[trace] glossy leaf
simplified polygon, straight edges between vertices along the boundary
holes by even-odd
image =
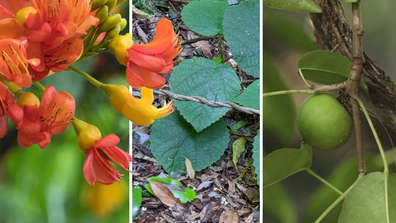
[[[298,68],[302,73],[306,79],[317,83],[326,84],[333,84],[340,83],[346,80],[349,76],[352,65],[352,62],[345,57],[337,53],[328,51],[318,50],[307,53],[302,56],[298,62]]]
[[[132,221],[138,215],[139,211],[142,201],[142,189],[139,187],[133,187],[132,190]]]
[[[321,13],[323,11],[322,10],[318,4],[313,0],[264,0],[264,5],[270,7],[279,9],[284,10],[299,12],[317,13]]]
[[[360,223],[383,222],[387,222],[387,217],[385,207],[384,175],[382,172],[374,172],[363,177],[354,187],[350,192],[345,199],[338,223],[352,223],[356,222]],[[388,196],[389,218],[391,223],[396,222],[396,174],[390,173],[388,180]]]
[[[242,121],[239,121],[232,126],[231,131],[234,132],[235,132],[240,128],[247,124],[248,122],[244,120],[240,120]]]
[[[302,144],[301,149],[292,149],[288,148],[276,150],[270,154],[264,157],[264,168],[264,178],[263,180],[264,184],[264,188],[300,171],[304,170],[310,167],[312,162],[312,148],[306,144]]]
[[[241,155],[245,150],[246,139],[243,137],[240,138],[234,141],[233,145],[232,143],[232,148],[233,154],[232,158],[235,168],[237,165],[238,160]]]

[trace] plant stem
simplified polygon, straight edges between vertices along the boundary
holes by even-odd
[[[307,173],[308,173],[326,185],[332,189],[340,195],[342,195],[342,192],[330,183],[321,177],[310,169],[308,169],[310,168],[306,169]]]
[[[287,94],[299,93],[306,94],[313,94],[316,92],[313,90],[282,90],[284,91],[279,91],[264,93],[263,96],[264,97],[280,95]]]
[[[4,84],[8,89],[10,92],[11,90],[12,95],[13,93],[15,95],[19,92],[13,88],[8,82],[2,79],[0,79],[0,82]]]
[[[363,69],[363,64],[365,63],[363,53],[362,37],[364,32],[363,31],[360,12],[360,0],[357,2],[352,4],[352,26],[353,40],[352,44],[353,50],[353,56],[352,67],[350,72],[350,76],[348,80],[347,87],[347,91],[351,98],[352,112],[354,124],[356,142],[356,146],[358,162],[358,173],[365,173],[366,171],[364,151],[362,132],[361,123],[360,110],[357,102],[356,101],[359,95],[359,87],[361,76]]]
[[[220,54],[222,61],[220,62],[224,63],[224,57],[222,43],[222,37],[220,33],[218,34],[219,48]]]
[[[313,87],[308,83],[303,74],[301,71],[301,69],[298,69],[298,72],[303,81],[307,86],[309,88]]]
[[[71,66],[67,67],[71,70],[72,70],[80,75],[86,79],[92,84],[99,88],[103,85],[103,83],[97,80],[88,74],[75,67],[71,65]]]
[[[360,99],[357,99],[357,101],[362,109],[363,112],[367,120],[374,137],[378,146],[380,152],[384,167],[384,172],[383,170],[384,175],[384,179],[385,199],[386,211],[387,223],[389,223],[390,222],[389,215],[388,192],[388,183],[389,171],[388,164],[387,162],[385,153],[380,140],[374,126],[368,113],[363,103]]]
[[[349,193],[357,183],[364,175],[364,173],[359,173],[358,177],[354,183],[339,197],[323,212],[315,222],[316,223],[320,223],[332,209],[336,207]]]
[[[33,83],[40,91],[44,92],[46,88],[39,82],[37,81],[33,81]]]

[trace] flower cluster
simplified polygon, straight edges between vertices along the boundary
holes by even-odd
[[[6,135],[10,118],[18,132],[17,140],[20,146],[29,147],[37,143],[41,149],[49,146],[53,134],[61,134],[72,123],[77,136],[78,145],[86,154],[82,171],[88,183],[93,186],[97,182],[105,185],[120,181],[122,174],[113,167],[111,163],[115,163],[127,171],[132,158],[128,153],[118,148],[119,139],[114,133],[102,138],[99,128],[75,118],[75,99],[65,91],[56,91],[52,85],[45,87],[39,82],[53,73],[71,69],[105,92],[113,108],[134,123],[140,125],[150,125],[157,119],[164,117],[173,112],[172,101],[159,108],[152,105],[154,98],[153,90],[162,87],[166,81],[161,75],[171,72],[175,58],[181,51],[181,43],[178,39],[178,35],[174,33],[172,23],[166,19],[158,20],[155,38],[148,44],[133,43],[131,34],[120,36],[119,32],[126,27],[126,20],[119,14],[111,13],[112,9],[126,0],[12,0],[0,0],[0,64],[0,139]],[[106,50],[113,52],[120,63],[126,66],[126,78],[129,85],[135,88],[141,88],[141,98],[134,98],[126,86],[105,84],[71,65],[75,62],[83,60]],[[33,83],[42,91],[42,96],[26,91]]]

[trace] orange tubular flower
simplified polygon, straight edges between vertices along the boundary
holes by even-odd
[[[70,124],[74,116],[75,106],[75,101],[71,95],[64,91],[56,92],[54,86],[49,86],[44,92],[40,103],[39,99],[33,94],[29,92],[27,93],[23,93],[18,97],[17,104],[24,110],[24,118],[18,134],[18,143],[24,147],[29,147],[36,143],[38,143],[41,148],[46,148],[50,142],[52,134],[58,134],[64,131]]]
[[[111,162],[115,163],[127,171],[130,163],[132,159],[129,153],[125,152],[117,147],[119,139],[116,135],[112,134],[102,138],[99,129],[95,126],[86,123],[78,119],[74,118],[73,123],[74,128],[77,134],[77,141],[81,149],[85,152],[86,156],[84,161],[83,172],[88,183],[92,186],[94,186],[96,182],[107,185],[112,184],[116,181],[119,183],[123,175],[112,166]]]
[[[153,123],[155,119],[162,118],[172,113],[174,110],[172,106],[173,102],[168,103],[163,107],[159,109],[152,105],[154,97],[153,94],[153,90],[148,88],[142,87],[141,90],[142,98],[138,99],[132,96],[126,87],[121,85],[118,86],[114,85],[104,85],[100,88],[102,88],[110,99],[112,105],[115,111],[121,113],[131,121],[135,124],[140,125],[149,125]]]
[[[17,38],[23,34],[27,40],[27,54],[28,58],[39,58],[42,63],[28,67],[34,81],[39,81],[48,75],[51,70],[55,72],[63,71],[80,57],[83,51],[83,41],[79,37],[85,34],[87,29],[92,25],[94,25],[99,21],[91,12],[91,0],[28,0],[18,0],[8,1],[0,0],[0,30],[10,30],[13,34],[13,38]],[[0,34],[1,39],[3,34]]]
[[[29,64],[34,67],[38,66],[40,64],[40,60],[36,58],[30,60],[26,59],[26,50],[24,46],[21,41],[13,39],[7,38],[0,40],[0,49],[1,53],[0,64],[0,79],[2,78],[15,83],[22,87],[26,88],[30,86],[32,80],[30,75],[28,69]]]
[[[13,95],[0,81],[0,138],[2,138],[6,135],[8,128],[8,116],[12,120],[18,129],[21,126],[23,118],[23,113],[22,109],[15,104]]]
[[[166,81],[160,74],[167,74],[173,69],[173,60],[181,51],[181,41],[178,40],[178,35],[174,34],[172,23],[164,18],[158,21],[157,25],[155,38],[149,44],[136,44],[125,45],[123,50],[118,49],[123,46],[118,42],[123,40],[123,36],[116,39],[109,44],[109,49],[114,53],[115,53],[120,63],[127,66],[126,76],[129,84],[130,85],[135,88],[144,87],[155,89],[162,87]],[[120,51],[124,51],[127,50],[127,54],[123,53],[122,56]],[[127,59],[123,58],[127,55]]]

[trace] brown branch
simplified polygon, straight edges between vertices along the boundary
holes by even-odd
[[[379,66],[367,55],[363,53],[365,61],[363,65],[363,77],[367,85],[369,94],[366,93],[360,89],[359,96],[366,106],[370,114],[375,114],[374,117],[378,118],[382,123],[395,132],[396,132],[396,86]],[[352,31],[344,14],[341,4],[335,0],[315,0],[321,7],[323,12],[319,14],[311,14],[311,19],[315,29],[315,36],[320,47],[327,50],[333,50],[345,56],[353,62]]]

